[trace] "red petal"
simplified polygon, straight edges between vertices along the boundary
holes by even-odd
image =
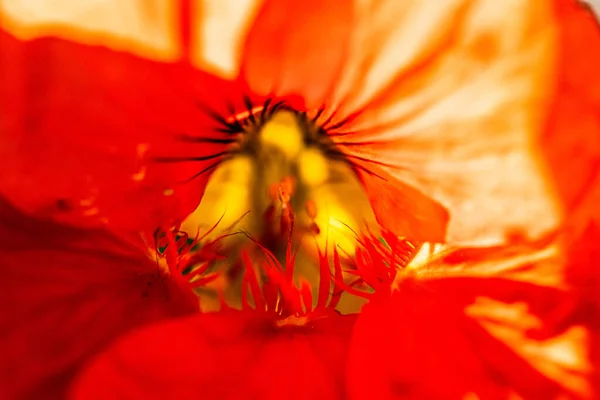
[[[600,290],[600,226],[596,223],[591,223],[571,248],[571,262],[567,271],[567,277],[570,283],[575,286],[584,305],[579,310],[579,320],[590,328],[592,336],[590,343],[590,356],[595,369],[595,375],[593,380],[595,392],[600,395],[600,298],[598,294]],[[564,329],[559,323],[555,330]]]
[[[532,335],[540,327],[536,325],[553,315],[554,310],[573,298],[572,294],[561,290],[528,283],[498,278],[457,278],[423,279],[406,278],[388,302],[373,302],[364,308],[355,326],[349,357],[348,387],[352,398],[400,398],[461,399],[473,394],[480,398],[505,398],[515,393],[526,399],[556,398],[559,394],[574,391],[586,393],[588,389],[582,371],[586,372],[585,359],[576,359],[576,365],[564,365],[543,353],[544,348],[549,342],[535,340]],[[500,313],[497,319],[474,312],[476,305],[487,305],[490,311]],[[511,310],[524,309],[525,303],[530,314],[509,317]],[[549,365],[553,365],[555,375],[540,370]],[[534,353],[533,348],[542,349]],[[566,358],[573,357],[568,352]]]
[[[597,294],[600,287],[600,224],[592,222],[588,226],[578,238],[574,240],[569,249],[570,259],[569,267],[566,271],[569,282],[579,289],[582,295],[588,298],[591,302],[596,303],[596,307],[600,313],[600,298]],[[600,323],[600,320],[596,321]]]
[[[201,143],[194,144],[179,142],[178,135],[186,134],[193,137],[221,138],[225,135],[214,131],[215,124],[204,109],[197,105],[195,98],[209,98],[217,103],[215,111],[221,112],[227,107],[221,96],[234,86],[203,73],[193,74],[181,65],[154,62],[104,48],[81,45],[57,39],[47,38],[24,42],[0,31],[0,61],[3,71],[0,81],[0,155],[3,160],[3,172],[0,177],[0,192],[22,210],[42,216],[48,216],[75,224],[95,225],[102,221],[118,226],[154,228],[163,222],[185,216],[197,206],[210,171],[188,184],[181,183],[213,163],[219,158],[199,162],[171,164],[152,162],[155,156],[190,156],[201,157],[216,154],[224,150],[225,145]]]
[[[600,224],[600,119],[600,79],[597,74],[600,69],[600,26],[598,17],[583,3],[572,0],[557,0],[556,9],[561,46],[558,87],[545,134],[541,139],[544,153],[556,178],[556,185],[562,200],[570,211],[569,222],[576,237],[569,249],[571,261],[567,270],[567,277],[570,283],[576,287],[584,305],[579,311],[579,320],[592,330],[590,354],[595,370],[595,391],[600,395],[600,298],[597,294],[600,290]]]
[[[259,399],[308,399],[312,398],[341,399],[343,395],[345,357],[353,318],[341,316],[316,322],[312,328],[306,329],[300,327],[274,328],[272,320],[263,318],[250,312],[227,311],[213,314],[205,314],[164,323],[141,329],[121,339],[91,363],[74,386],[73,392],[76,399],[125,397],[129,399],[162,398],[191,398],[224,399],[254,398]]]
[[[72,377],[87,359],[120,335],[137,326],[169,317],[185,315],[198,310],[197,298],[190,293],[185,292],[173,281],[161,273],[158,267],[137,249],[101,231],[83,231],[25,218],[1,200],[0,205],[0,324],[0,352],[2,359],[0,366],[0,398],[61,398]]]
[[[353,26],[353,3],[343,0],[290,2],[275,0],[266,0],[255,21],[248,35],[243,54],[242,74],[253,92],[264,95],[275,94],[279,96],[300,95],[309,108],[318,107],[322,105],[341,69],[344,65],[348,42]]]
[[[556,5],[556,17],[559,21],[558,30],[560,37],[560,53],[557,91],[550,113],[547,130],[540,140],[545,156],[548,160],[553,172],[561,199],[569,210],[581,204],[592,185],[600,186],[600,78],[597,73],[600,69],[600,26],[596,17],[583,3],[572,0],[557,0]]]

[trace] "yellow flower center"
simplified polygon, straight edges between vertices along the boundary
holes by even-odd
[[[276,256],[279,262],[285,266],[290,235],[297,252],[295,259],[294,278],[298,281],[308,281],[313,289],[317,290],[320,276],[319,263],[319,251],[332,255],[335,248],[342,256],[353,257],[357,243],[357,234],[369,230],[376,233],[378,225],[362,186],[352,168],[343,158],[328,158],[325,149],[334,146],[314,123],[301,113],[281,108],[261,123],[251,120],[238,144],[240,150],[216,169],[207,186],[203,199],[195,211],[183,223],[180,229],[192,237],[218,225],[202,242],[207,242],[228,234],[220,243],[228,258],[217,263],[216,268],[226,272],[211,286],[200,290],[203,307],[210,309],[217,306],[215,290],[224,290],[227,302],[234,306],[239,306],[239,262],[241,251],[253,246],[252,239],[259,242]],[[340,308],[345,307],[343,298]],[[260,280],[262,272],[257,271]],[[258,256],[251,252],[251,257]]]

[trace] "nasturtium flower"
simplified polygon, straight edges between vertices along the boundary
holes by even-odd
[[[0,355],[0,398],[409,398],[413,399],[596,398],[598,389],[600,320],[598,256],[600,128],[600,29],[592,12],[577,0],[467,1],[282,1],[278,0],[38,2],[0,0],[0,155],[3,165],[0,177]]]

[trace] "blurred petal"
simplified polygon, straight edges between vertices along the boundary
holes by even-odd
[[[352,398],[420,398],[434,399],[505,398],[515,394],[525,399],[556,398],[560,395],[579,395],[590,398],[589,375],[590,369],[585,352],[586,334],[583,328],[575,325],[572,319],[562,334],[536,339],[544,329],[546,320],[559,308],[576,300],[574,294],[569,291],[501,277],[470,277],[470,272],[487,269],[479,265],[479,259],[471,260],[459,253],[454,256],[463,259],[463,277],[452,271],[447,275],[442,263],[431,270],[415,271],[400,281],[390,301],[376,301],[365,307],[356,323],[349,356],[348,387]],[[496,249],[488,249],[488,258],[509,263],[511,259],[510,253]],[[529,264],[516,258],[512,270],[534,268]],[[538,260],[537,265],[555,262],[553,258]]]
[[[547,128],[539,140],[552,171],[562,201],[571,212],[575,207],[585,206],[586,210],[576,210],[580,214],[585,211],[586,215],[595,214],[600,219],[600,211],[595,206],[599,200],[600,176],[600,78],[600,26],[596,16],[580,2],[569,0],[557,0],[556,5],[556,12],[559,23],[560,53],[557,92],[552,106]],[[592,190],[596,190],[595,202],[585,200]]]
[[[179,28],[178,2],[167,0],[132,0],[125,3],[118,0],[91,0],[83,2],[75,0],[44,1],[12,0],[0,0],[0,20],[2,27],[21,39],[31,39],[47,36],[53,36],[83,44],[103,45],[116,50],[121,50],[156,60],[172,61],[181,58],[181,52],[178,34]]]
[[[262,0],[221,0],[217,2],[209,0],[202,0],[194,2],[196,10],[195,17],[195,23],[192,27],[194,45],[191,50],[192,63],[199,68],[210,71],[221,77],[234,78],[239,74],[242,57],[243,47],[247,32],[250,28],[262,3]]]
[[[467,2],[459,0],[441,2],[433,0],[414,2],[382,1],[363,1],[357,10],[352,39],[343,72],[333,91],[323,120],[331,116],[332,136],[347,154],[375,161],[396,179],[431,197],[449,210],[448,241],[475,244],[504,242],[511,231],[520,231],[525,236],[537,236],[557,226],[560,212],[530,141],[543,129],[541,123],[551,90],[555,45],[554,24],[549,3],[541,0],[523,0],[508,2],[485,0]],[[371,164],[365,161],[362,166],[369,168]]]
[[[508,246],[461,248],[455,248],[449,247],[428,258],[408,265],[409,270],[420,278],[426,279],[436,277],[502,278],[532,283],[542,286],[565,288],[565,273],[567,258],[564,253],[564,235],[550,235],[533,242],[521,242]],[[401,273],[397,279],[403,279]]]
[[[0,154],[3,160],[4,173],[0,177],[0,192],[23,210],[40,216],[51,217],[79,225],[95,225],[108,222],[114,226],[155,229],[160,223],[184,217],[197,206],[213,166],[225,149],[226,144],[201,142],[203,138],[222,139],[226,135],[215,131],[216,124],[206,107],[194,98],[204,98],[216,101],[215,114],[223,111],[226,102],[220,101],[234,85],[203,73],[193,73],[182,65],[158,63],[98,47],[91,47],[51,38],[24,42],[0,31],[0,61],[4,72],[0,78]],[[157,163],[153,159],[158,156],[181,158],[196,157],[195,162]],[[192,137],[196,143],[180,140],[182,136]]]
[[[0,368],[0,398],[62,398],[69,383],[83,363],[117,337],[135,327],[165,318],[186,315],[199,310],[196,295],[185,292],[159,269],[134,243],[124,242],[101,231],[82,231],[24,217],[2,199],[0,206],[0,351],[2,358]]]
[[[597,291],[600,287],[600,249],[600,224],[592,222],[588,226],[572,244],[570,251],[571,254],[569,268],[566,270],[568,281],[580,290],[580,294],[593,304],[596,311],[588,316],[591,322],[595,324],[600,331],[600,298]]]
[[[590,328],[592,336],[590,353],[595,369],[595,392],[600,395],[600,303],[598,293],[600,289],[600,207],[600,111],[600,78],[598,74],[600,67],[600,26],[597,16],[583,4],[569,0],[558,0],[556,4],[556,14],[561,23],[560,28],[561,48],[560,71],[557,92],[547,129],[541,139],[544,154],[555,176],[558,191],[569,212],[567,224],[571,238],[569,247],[570,261],[567,271],[567,279],[577,290],[582,302],[578,317],[581,322]],[[564,329],[558,323],[556,329]]]
[[[290,2],[275,0],[265,0],[247,37],[243,55],[242,74],[253,92],[263,95],[275,94],[279,96],[300,95],[309,108],[318,107],[324,102],[325,97],[332,89],[335,79],[345,65],[348,40],[353,29],[353,3],[345,0],[335,0],[329,1],[311,0],[300,2]]]
[[[598,0],[585,0],[585,3],[589,4],[591,8],[592,11],[597,15],[599,14],[600,10],[600,1]]]
[[[579,310],[578,319],[590,329],[592,337],[590,341],[590,355],[594,368],[594,376],[592,380],[596,394],[600,395],[600,298],[598,294],[600,290],[600,245],[600,225],[596,222],[591,222],[573,244],[571,248],[571,261],[567,273],[567,280],[577,289],[582,305]],[[559,318],[556,318],[555,330],[564,329]]]
[[[88,399],[92,397],[113,398],[117,395],[128,399],[177,398],[235,399],[244,398],[277,399],[283,398],[298,399],[320,398],[325,399],[344,399],[344,368],[349,335],[354,318],[350,317],[339,317],[317,321],[310,327],[293,326],[276,328],[272,319],[265,319],[258,314],[230,311],[211,314],[205,314],[158,324],[138,330],[122,338],[91,363],[74,385],[73,399]]]

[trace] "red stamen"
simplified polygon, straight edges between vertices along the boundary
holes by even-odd
[[[267,311],[277,311],[277,303],[279,296],[279,291],[276,285],[271,284],[270,282],[266,282],[263,286],[263,294],[265,301]]]
[[[248,298],[248,291],[247,287],[248,287],[247,277],[245,273],[242,279],[241,290],[241,299],[242,309],[245,310],[251,309],[251,307]]]
[[[191,287],[195,288],[200,287],[206,286],[208,284],[214,281],[219,277],[222,275],[216,271],[215,273],[209,274],[200,278],[189,283]]]
[[[259,106],[255,106],[250,110],[245,110],[241,112],[237,113],[232,116],[227,117],[226,120],[228,123],[232,123],[246,120],[250,115],[254,115],[255,116],[261,112],[263,112],[262,111],[264,107],[263,105]]]
[[[179,263],[177,257],[177,252],[172,250],[176,248],[173,231],[172,233],[169,229],[164,229],[165,235],[165,239],[167,243],[167,247],[165,251],[165,255],[169,272],[169,273],[175,277],[180,276],[179,271]]]
[[[313,304],[312,290],[310,285],[307,281],[303,280],[300,285],[300,291],[304,305],[304,313],[307,314],[311,313],[313,310],[312,306],[313,308],[312,302]],[[325,285],[321,284],[320,282],[320,287]]]
[[[266,271],[270,282],[278,288],[281,295],[281,300],[278,306],[281,311],[289,315],[297,315],[302,313],[302,307],[300,301],[300,297],[296,287],[282,274],[280,270],[272,269],[267,269]]]
[[[327,247],[323,253],[319,248],[318,254],[319,266],[319,285],[317,303],[316,308],[321,309],[326,307],[329,296],[329,290],[330,286],[329,283],[331,279],[330,275],[330,271],[327,253]],[[328,284],[324,285],[326,281]]]
[[[313,200],[307,200],[305,204],[305,209],[309,218],[313,220],[317,217],[317,213],[318,213],[316,202]]]
[[[334,272],[335,270],[334,279],[334,289],[329,305],[330,308],[335,309],[339,303],[341,296],[343,292],[343,289],[340,283],[343,283],[343,274],[342,267],[339,255],[336,248],[334,250]]]
[[[297,251],[292,249],[293,225],[293,221],[289,228],[288,241],[286,249],[286,266],[285,270],[286,272],[286,276],[289,282],[292,282],[295,266]]]
[[[243,250],[241,255],[243,260],[246,267],[246,271],[244,276],[250,288],[251,293],[255,304],[255,309],[260,310],[265,310],[265,305],[262,293],[256,274],[252,265],[252,262],[247,252]]]
[[[283,196],[287,196],[289,202],[289,199],[295,192],[296,183],[294,178],[291,176],[287,176],[282,179],[279,186],[280,188],[280,195]]]

